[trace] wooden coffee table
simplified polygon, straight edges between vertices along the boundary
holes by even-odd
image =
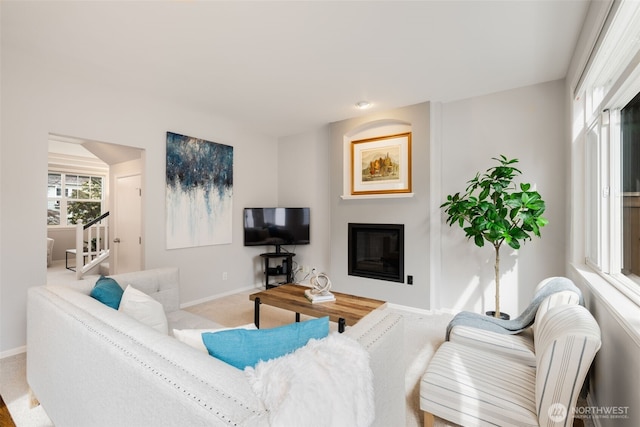
[[[372,311],[387,303],[383,301],[331,291],[335,295],[336,301],[317,303],[312,303],[305,297],[304,292],[309,287],[293,284],[284,284],[249,296],[250,300],[254,302],[254,323],[259,329],[260,315],[260,303],[296,312],[295,321],[300,322],[300,314],[316,317],[322,317],[329,316],[330,320],[338,322],[338,332],[343,332],[346,325],[351,326],[355,324],[361,319]]]

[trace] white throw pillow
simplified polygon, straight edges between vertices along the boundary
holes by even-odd
[[[136,289],[129,284],[124,292],[120,303],[119,310],[142,323],[151,327],[164,334],[168,334],[168,322],[162,304],[146,294]]]
[[[242,326],[231,328],[207,329],[173,329],[173,334],[175,338],[182,342],[207,354],[209,353],[203,342],[202,337],[202,333],[213,333],[227,330],[240,329],[244,329],[253,330],[257,329],[254,323],[250,323]]]

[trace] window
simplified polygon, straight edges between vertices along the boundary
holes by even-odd
[[[609,27],[598,40],[599,45],[586,71],[586,77],[577,89],[573,111],[574,123],[574,143],[582,145],[584,156],[584,253],[587,264],[600,273],[631,299],[640,304],[640,42],[640,5],[636,2],[618,2]]]
[[[620,131],[621,139],[621,155],[620,159],[621,165],[622,195],[622,216],[623,258],[622,273],[640,284],[640,93],[631,102],[621,109]]]
[[[86,223],[100,216],[102,212],[103,201],[103,177],[50,171],[48,175],[48,188],[47,192],[48,200],[47,226],[64,226],[75,225],[80,220]]]
[[[612,105],[612,110],[605,110],[594,119],[584,136],[585,170],[585,254],[587,263],[624,286],[631,287],[640,299],[640,93],[622,108]]]

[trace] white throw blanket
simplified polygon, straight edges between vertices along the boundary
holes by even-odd
[[[372,376],[368,352],[354,340],[338,333],[332,333],[327,338],[320,340],[313,339],[305,346],[288,355],[260,363],[254,368],[246,368],[245,373],[254,391],[263,402],[270,415],[270,424],[275,427],[305,426],[316,427],[344,427],[368,426],[373,422],[375,415]]]

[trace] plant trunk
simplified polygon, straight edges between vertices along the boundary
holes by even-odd
[[[499,246],[495,246],[495,264],[494,268],[495,274],[495,313],[493,317],[500,318],[500,271],[499,266],[500,258],[499,254],[500,248]]]

